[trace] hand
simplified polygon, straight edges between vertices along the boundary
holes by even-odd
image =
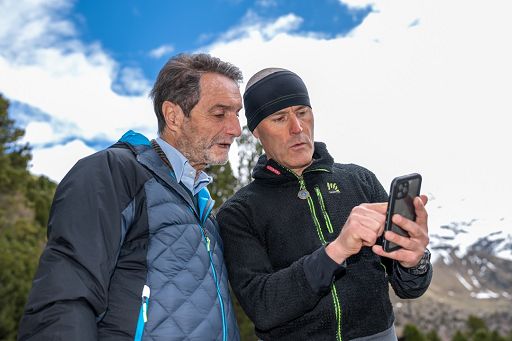
[[[326,251],[330,258],[340,264],[350,256],[358,253],[363,246],[373,246],[379,236],[383,234],[386,215],[387,203],[365,203],[353,208],[349,216],[338,237],[326,247]]]
[[[416,221],[412,221],[396,214],[392,218],[392,222],[408,232],[409,237],[401,236],[391,231],[385,231],[384,238],[398,245],[402,246],[402,248],[388,253],[383,250],[382,246],[376,245],[372,247],[373,252],[380,256],[387,257],[398,261],[403,267],[408,268],[416,266],[419,262],[429,242],[428,231],[428,215],[425,206],[429,199],[424,195],[414,198],[414,203],[416,215]]]

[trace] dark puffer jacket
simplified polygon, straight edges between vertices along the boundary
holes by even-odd
[[[232,287],[246,313],[254,321],[257,335],[264,340],[346,340],[374,335],[392,327],[394,316],[388,293],[389,281],[398,296],[406,298],[419,297],[427,288],[431,279],[431,271],[422,276],[413,276],[401,270],[400,266],[387,259],[382,259],[365,246],[358,254],[348,257],[346,270],[330,259],[325,252],[324,245],[336,238],[353,208],[361,203],[382,202],[387,200],[387,194],[372,172],[356,165],[335,164],[322,143],[315,143],[314,162],[299,177],[264,155],[260,159],[253,173],[254,181],[242,189],[222,206],[217,216],[225,247],[225,255]]]
[[[213,204],[205,188],[199,193],[197,206],[184,188],[177,183],[171,171],[162,161],[145,137],[130,131],[115,145],[79,161],[59,184],[52,207],[48,230],[48,243],[42,255],[19,331],[19,340],[185,340],[239,340],[239,334],[229,293],[226,269],[223,260],[222,246],[216,223],[210,215]]]

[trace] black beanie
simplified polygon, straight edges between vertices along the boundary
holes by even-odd
[[[285,70],[272,73],[258,81],[248,88],[245,92],[243,97],[245,110],[245,114],[247,119],[247,125],[252,133],[254,130],[261,121],[270,115],[280,110],[291,106],[300,105],[311,106],[306,86],[300,77],[291,71]]]

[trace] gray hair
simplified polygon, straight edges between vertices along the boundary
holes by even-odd
[[[267,76],[276,72],[285,71],[290,71],[282,68],[266,68],[262,70],[253,75],[249,80],[246,86],[246,91],[256,83]]]
[[[199,101],[200,97],[200,81],[202,74],[210,72],[226,76],[234,81],[238,84],[243,80],[242,72],[234,65],[207,54],[180,54],[173,57],[168,61],[160,71],[156,81],[149,95],[153,100],[154,110],[158,120],[158,133],[162,134],[166,125],[164,116],[162,110],[162,105],[165,101],[169,101],[180,106],[185,116],[189,117],[191,111]]]

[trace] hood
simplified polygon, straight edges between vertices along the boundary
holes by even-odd
[[[297,181],[297,175],[290,170],[283,166],[273,159],[267,159],[266,153],[260,156],[251,176],[257,181],[262,182],[276,184],[284,183],[293,181]],[[305,169],[303,173],[320,169],[325,169],[332,173],[332,168],[334,161],[332,157],[328,152],[325,143],[319,142],[314,143],[313,163]]]

